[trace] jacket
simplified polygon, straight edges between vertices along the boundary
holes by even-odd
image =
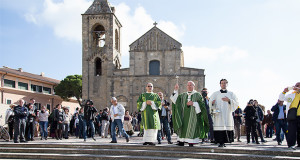
[[[280,111],[279,108],[279,104],[278,103],[272,107],[271,111],[274,112],[273,117],[273,121],[276,121],[278,119],[279,111]],[[286,105],[283,105],[283,111],[286,111]],[[284,119],[286,119],[286,113],[284,113]]]
[[[286,110],[289,110],[289,108],[294,99],[296,95],[296,93],[294,92],[290,94],[286,95],[286,94],[282,92],[281,94],[280,92],[279,99],[281,101],[286,101],[287,102],[286,106]]]
[[[84,119],[88,121],[91,120],[95,121],[93,120],[95,120],[95,115],[93,114],[97,112],[97,109],[96,108],[92,106],[87,106],[87,104],[84,108]]]
[[[59,121],[63,122],[64,120],[64,112],[63,111],[61,112],[57,109],[56,108],[55,113],[54,117],[56,118],[53,118],[57,120],[55,121]],[[61,110],[62,110],[62,109],[61,108]]]
[[[14,109],[14,111],[15,119],[26,119],[28,115],[28,111],[27,107],[18,105],[19,106],[15,106]]]
[[[234,114],[234,119],[235,123],[240,123],[241,125],[242,121],[242,112],[241,108],[237,108],[233,113]],[[235,115],[236,113],[237,115],[236,117]]]
[[[122,121],[123,123],[125,113],[125,109],[122,104],[118,103],[116,107],[117,107],[117,113],[114,113],[113,107],[115,106],[111,105],[110,112],[112,122],[113,120],[114,122],[115,116],[114,118],[114,114],[118,114],[118,115]]]
[[[12,122],[13,122],[14,118],[14,112],[10,107],[8,110],[7,108],[5,119],[5,124]]]
[[[257,115],[256,111],[257,112],[255,108],[252,106],[247,106],[244,110],[245,114],[245,118],[246,122],[254,122],[252,123],[256,122],[257,118],[258,119]]]
[[[257,111],[258,117],[257,121],[259,121],[257,122],[263,121],[264,117],[264,115],[263,111],[260,106],[254,106]]]
[[[35,110],[29,110],[29,112],[27,122],[29,123],[33,123],[35,120],[36,115],[34,111]]]
[[[167,107],[168,108],[164,110],[166,110],[166,115],[169,119],[169,114],[168,113],[170,110],[170,105],[169,107],[170,103],[166,100],[161,101],[164,102],[164,103]],[[159,117],[161,118],[162,114],[162,110],[164,106],[162,106],[161,109],[158,110]]]

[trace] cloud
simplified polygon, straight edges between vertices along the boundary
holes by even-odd
[[[153,23],[155,22],[153,19],[150,14],[148,14],[144,7],[140,6],[135,9],[134,12],[131,12],[131,8],[126,4],[125,3],[121,3],[117,5],[116,6],[116,15],[121,23],[123,27],[122,28],[121,38],[122,40],[122,52],[124,56],[128,56],[129,45],[153,27]],[[170,21],[159,20],[158,23],[157,27],[164,31],[165,32],[172,37],[178,40],[179,39],[184,35],[184,31],[185,29],[184,25],[178,26],[174,23]]]
[[[247,57],[248,57],[248,52],[245,50],[240,49],[236,47],[225,46],[221,46],[220,48],[197,47],[193,46],[183,46],[183,51],[185,55],[185,63],[194,64],[195,62],[195,64],[199,63],[199,61],[212,63],[218,60],[221,60],[225,62],[232,62],[243,59]]]
[[[40,12],[33,10],[29,10],[24,16],[27,21],[33,23],[37,25],[44,25],[48,26],[53,29],[55,35],[58,37],[73,41],[81,42],[82,38],[82,33],[81,35],[82,27],[82,23],[81,14],[85,12],[89,7],[92,3],[92,1],[84,0],[63,0],[59,1],[51,0],[45,0],[43,8]],[[129,45],[149,30],[150,30],[153,25],[154,21],[150,14],[148,14],[144,7],[140,6],[134,9],[134,12],[131,12],[131,8],[125,3],[121,3],[116,5],[116,15],[121,23],[123,27],[121,32],[122,44],[122,49],[123,55],[128,56]],[[166,21],[160,20],[158,23],[158,27],[174,38],[177,39],[181,38],[184,34],[185,29],[184,25],[178,26],[174,23],[170,21]]]
[[[88,8],[91,5],[92,1],[82,0],[64,0],[57,2],[53,0],[45,0],[43,5],[43,9],[39,12],[33,11],[29,11],[24,15],[26,20],[35,24],[48,26],[53,29],[54,33],[57,37],[66,39],[72,41],[81,42],[82,37],[81,31],[82,27],[82,23],[81,14],[85,12]]]

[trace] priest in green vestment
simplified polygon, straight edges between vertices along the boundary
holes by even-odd
[[[178,136],[177,142],[179,141],[178,145],[183,147],[185,142],[192,146],[199,143],[199,139],[206,138],[209,130],[209,125],[207,113],[203,99],[200,93],[195,90],[195,84],[192,80],[187,83],[187,92],[181,93],[183,94],[178,94],[179,87],[177,83],[175,86],[174,93],[170,98],[173,103],[172,106],[172,113],[173,127],[175,132]]]
[[[154,142],[156,142],[158,129],[159,131],[160,129],[160,121],[158,111],[158,109],[161,109],[161,100],[158,95],[159,94],[153,93],[153,85],[152,83],[148,83],[146,87],[146,93],[142,93],[137,101],[137,110],[142,112],[141,113],[142,117],[142,121],[141,122],[144,129],[143,141],[144,141],[143,145],[155,145]]]

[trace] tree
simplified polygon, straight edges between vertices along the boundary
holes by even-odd
[[[64,100],[69,101],[69,98],[73,97],[77,97],[76,98],[81,107],[81,101],[80,101],[82,97],[82,75],[69,75],[60,82],[55,88],[55,94],[59,96]]]

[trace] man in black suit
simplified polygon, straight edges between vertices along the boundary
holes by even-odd
[[[158,140],[158,144],[161,144],[162,136],[163,129],[164,129],[167,135],[168,144],[172,144],[171,139],[171,135],[169,123],[169,116],[168,118],[169,114],[168,113],[170,109],[169,107],[170,103],[166,100],[165,100],[162,92],[158,92],[158,94],[161,100],[162,109],[158,111],[159,113],[161,125],[161,130],[158,131],[157,140]]]

